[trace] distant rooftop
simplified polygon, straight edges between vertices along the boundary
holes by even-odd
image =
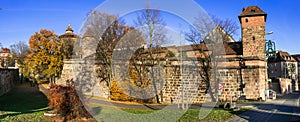
[[[279,50],[276,55],[276,57],[269,58],[268,61],[271,62],[288,62],[286,61],[291,62],[295,62],[296,60],[287,52]]]
[[[2,48],[0,51],[0,53],[10,53],[10,49],[8,48]]]
[[[300,62],[300,54],[296,54],[291,56],[294,58],[297,62]]]
[[[69,24],[66,30],[66,33],[73,33],[73,30],[70,24]]]
[[[62,35],[59,36],[59,38],[66,38],[64,37],[68,38],[71,37],[72,38],[76,38],[79,36],[74,33],[73,34],[73,30],[70,24],[69,24],[66,29],[66,32]]]

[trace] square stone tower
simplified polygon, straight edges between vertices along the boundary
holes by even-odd
[[[238,16],[241,24],[242,38],[243,52],[243,56],[246,57],[253,57],[263,60],[265,59],[265,41],[266,37],[265,30],[265,24],[267,16],[268,15],[257,6],[247,6],[249,7],[243,9],[242,13]]]

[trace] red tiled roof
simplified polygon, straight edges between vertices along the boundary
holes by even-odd
[[[227,55],[243,55],[243,49],[242,42],[229,42],[231,43],[226,43],[225,42],[224,47],[226,54]]]
[[[79,36],[73,33],[73,30],[70,24],[69,24],[66,30],[66,34],[65,32],[64,34],[59,36],[59,38],[78,38]],[[71,32],[71,33],[70,34],[70,32]]]
[[[8,48],[2,48],[0,52],[1,53],[10,53],[10,49]]]
[[[238,16],[240,21],[241,17],[256,16],[265,16],[265,20],[266,20],[267,14],[257,6],[249,6],[245,8],[244,7],[242,13]]]
[[[292,55],[293,58],[298,62],[300,62],[300,54],[295,54],[297,55]]]
[[[243,16],[256,15],[265,15],[267,14],[263,11],[257,6],[247,6],[249,7],[245,8],[239,16]]]
[[[227,42],[223,43],[223,48],[221,47],[213,50],[218,52],[218,54],[223,55],[242,55],[243,53],[242,42],[234,42],[226,43]],[[180,49],[184,51],[200,51],[198,50],[207,51],[212,50],[214,49],[210,49],[208,45],[203,42],[199,43],[201,44],[196,44],[180,46],[171,46],[166,48],[174,48],[179,50]]]
[[[270,58],[269,57],[268,62],[285,62],[286,61],[293,62],[297,61],[287,52],[282,51],[278,51],[276,55],[276,57]]]
[[[59,38],[79,38],[79,36],[73,33],[66,33],[64,34],[59,36]]]
[[[72,31],[73,33],[73,30],[70,24],[69,24],[66,30],[67,31]]]

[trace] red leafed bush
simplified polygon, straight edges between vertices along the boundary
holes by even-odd
[[[49,107],[53,109],[55,113],[59,114],[64,117],[65,117],[66,120],[69,120],[77,118],[91,118],[91,115],[87,112],[79,98],[74,86],[75,85],[65,86],[57,85],[53,85],[50,87],[50,91],[49,100],[50,98]]]

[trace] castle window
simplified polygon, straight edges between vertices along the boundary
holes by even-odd
[[[248,23],[248,18],[247,19],[246,17],[245,22]]]
[[[255,37],[253,35],[252,40],[255,41]]]
[[[254,8],[253,10],[252,8],[251,12],[255,12]]]

